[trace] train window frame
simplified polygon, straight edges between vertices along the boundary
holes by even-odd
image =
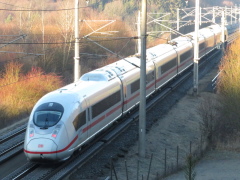
[[[210,48],[214,46],[215,42],[215,39],[209,38],[206,40],[206,48]]]
[[[174,67],[177,66],[177,58],[174,58],[172,59],[166,63],[159,67],[159,71],[161,72],[161,75],[165,73]]]
[[[193,51],[191,50],[189,50],[180,55],[180,63],[181,63],[187,60],[192,57],[193,53]]]
[[[134,93],[140,89],[140,79],[137,79],[137,80],[130,84],[131,90],[131,94],[133,94]]]
[[[41,128],[42,128],[46,129],[55,125],[60,121],[62,114],[61,112],[57,111],[51,111],[47,110],[43,111],[43,110],[41,111],[35,111],[34,116],[34,121],[33,121],[35,125]],[[44,118],[41,117],[45,116],[44,117]]]
[[[207,43],[203,42],[199,44],[199,50],[202,50],[206,48],[206,44]]]
[[[96,117],[108,109],[120,102],[121,102],[121,90],[119,90],[115,92],[109,96],[102,100],[97,103],[91,107],[92,109],[92,118],[95,118]]]
[[[33,122],[36,126],[41,128],[43,129],[47,129],[56,125],[61,119],[63,115],[64,111],[64,109],[62,105],[58,103],[54,102],[50,102],[42,104],[40,106],[35,109],[33,116]],[[39,120],[40,116],[42,116],[44,115],[47,116]],[[51,115],[55,115],[59,116],[56,118],[52,118],[54,117]],[[48,117],[51,116],[52,116],[52,117]],[[48,119],[50,118],[50,120]]]
[[[73,125],[76,131],[78,131],[81,127],[85,125],[87,121],[86,115],[86,111],[87,110],[83,111],[76,116],[72,123],[73,123]]]
[[[149,72],[146,76],[146,82],[149,83],[153,81],[154,79],[154,71]]]

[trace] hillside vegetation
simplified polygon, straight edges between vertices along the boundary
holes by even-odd
[[[234,5],[239,3],[239,1],[237,0],[200,0],[201,6],[202,7],[217,6],[236,6]],[[195,6],[195,0],[189,0],[189,6]]]
[[[0,120],[4,121],[28,114],[33,106],[39,98],[48,92],[58,88],[63,85],[73,81],[74,47],[74,0],[24,0],[20,1],[12,0],[2,0],[0,3],[1,7],[0,14],[1,18],[0,23],[1,46],[0,63],[0,113],[1,111]],[[80,1],[80,50],[81,74],[103,66],[107,64],[136,53],[137,51],[137,24],[137,16],[140,5],[140,1],[134,0],[104,0],[100,1],[96,0],[90,0],[88,7],[85,1]],[[165,25],[170,26],[169,20],[176,19],[176,8],[184,8],[186,5],[184,0],[148,0],[148,12],[155,13],[162,13],[171,12],[172,16],[167,16],[163,19],[166,20]],[[168,39],[168,34],[160,37],[160,33],[148,35],[148,47],[161,43],[165,43]],[[153,23],[148,26],[148,31],[154,31],[167,30]],[[107,26],[110,21],[105,20],[116,20],[115,22]],[[92,43],[93,40],[102,46]],[[151,14],[152,17],[156,17],[156,14]],[[94,21],[96,20],[103,20],[105,21]]]
[[[12,0],[4,0],[0,2],[1,8],[0,33],[1,37],[0,80],[0,113],[1,127],[11,123],[10,120],[16,120],[23,116],[27,116],[38,99],[48,92],[58,88],[66,83],[72,82],[73,78],[74,34],[74,0],[46,0],[42,1],[36,0],[24,0],[20,1]],[[136,39],[133,37],[137,36],[137,15],[139,7],[139,1],[133,0],[116,1],[106,0],[101,1],[91,0],[87,8],[85,1],[80,1],[80,30],[81,74],[100,67],[125,57],[136,53]],[[164,11],[173,11],[174,7],[183,6],[183,0],[159,1],[152,0],[147,2],[149,3],[149,9],[153,12]],[[151,46],[160,42],[159,37],[149,38],[150,40],[157,39],[156,43],[151,42]],[[110,22],[105,20],[117,20],[114,23],[104,26]],[[95,40],[101,47],[90,41]],[[89,36],[86,36],[94,31],[97,31]],[[113,54],[103,48],[109,49]],[[154,25],[149,28],[155,29]],[[105,21],[94,21],[96,20],[103,20]]]
[[[73,68],[74,44],[74,1],[70,0],[60,1],[41,1],[35,0],[18,2],[11,0],[1,4],[3,9],[0,13],[1,17],[0,26],[0,33],[4,38],[4,42],[14,41],[14,42],[1,48],[4,51],[9,53],[1,53],[1,61],[4,62],[11,60],[16,59],[24,64],[24,70],[30,70],[32,66],[36,66],[40,67],[47,72],[56,72],[65,75],[66,72],[71,73]],[[121,20],[117,20],[117,21],[95,33],[90,38],[96,41],[103,46],[122,56],[127,56],[135,53],[135,43],[130,39],[135,35],[131,29]],[[83,65],[82,70],[83,73],[100,66],[104,65],[100,61],[104,58],[108,57],[107,51],[91,42],[91,41],[86,39],[80,39],[80,48]],[[99,12],[85,5],[80,7],[80,19],[95,20],[116,20],[111,16],[106,16],[103,12]],[[95,22],[97,21],[88,22],[80,21],[80,38],[81,38],[109,23],[105,21]],[[21,35],[27,35],[23,38],[16,40]],[[15,52],[23,52],[28,54],[13,53],[13,48]],[[95,61],[96,66],[92,67],[93,61]],[[127,37],[124,39],[120,39],[117,37]],[[99,37],[94,39],[97,35]],[[110,36],[112,39],[108,40]]]
[[[239,80],[240,74],[239,70],[240,66],[240,53],[239,49],[240,39],[239,37],[235,42],[230,45],[225,52],[225,54],[221,61],[219,68],[220,74],[218,78],[217,85],[217,98],[211,98],[207,99],[204,103],[200,105],[199,112],[202,118],[202,122],[201,127],[202,131],[202,135],[207,137],[211,146],[216,147],[223,147],[225,148],[230,145],[231,147],[235,148],[239,146],[239,142],[240,128],[240,114],[239,110],[240,106],[240,85]]]
[[[222,138],[229,136],[232,138],[232,137],[237,138],[240,133],[240,110],[239,112],[240,106],[240,85],[239,81],[240,73],[239,68],[240,70],[240,53],[239,48],[240,42],[240,38],[239,38],[229,47],[224,57],[220,66],[220,75],[218,83],[218,90],[220,94],[221,98],[222,109],[221,112],[221,120],[218,126],[219,129],[221,134]]]
[[[62,82],[59,76],[52,73],[45,75],[43,71],[39,68],[32,68],[26,75],[22,74],[22,64],[16,63],[17,62],[12,62],[5,65],[3,73],[1,74],[0,83],[0,128],[1,128],[12,123],[13,120],[16,121],[23,117],[28,116],[34,104],[44,95],[48,92],[56,89],[62,86]]]

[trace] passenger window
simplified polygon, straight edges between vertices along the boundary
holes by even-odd
[[[131,84],[131,94],[132,94],[138,90],[140,89],[140,79],[137,80]]]
[[[121,92],[120,90],[116,92],[104,99],[92,106],[92,118],[94,118],[100,114],[113,106],[121,101]]]
[[[186,52],[181,55],[180,56],[180,63],[181,63],[188,59],[192,57],[192,50],[190,50]]]
[[[169,70],[176,66],[177,66],[177,59],[175,58],[171,60],[160,67],[161,71],[161,74],[163,74],[167,72]]]
[[[149,73],[148,73],[146,77],[146,79],[147,83],[148,83],[154,80],[154,71],[153,71]]]
[[[81,127],[86,124],[86,111],[84,111],[82,112],[76,116],[76,117],[73,122],[73,126],[74,126],[76,131]]]
[[[206,45],[204,41],[203,43],[200,44],[199,47],[200,50],[204,49]]]

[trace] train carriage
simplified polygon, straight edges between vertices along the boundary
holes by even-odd
[[[156,89],[158,89],[160,88],[166,83],[176,76],[177,76],[178,72],[177,63],[178,65],[177,54],[172,45],[168,44],[161,44],[159,45],[154,47],[147,50],[148,59],[152,59],[152,60],[155,65],[156,73],[155,71],[156,81]]]
[[[83,96],[89,108],[88,111],[88,126],[82,129],[83,133],[87,132],[89,139],[93,137],[104,128],[108,126],[122,115],[123,111],[122,110],[123,98],[122,93],[123,95],[123,90],[121,84],[121,82],[115,73],[115,72],[108,68],[103,68],[90,72],[86,74],[81,77],[80,82],[84,81],[85,83],[93,81],[95,85],[94,84],[95,93],[89,93],[86,91],[91,91],[91,89],[86,89],[85,96],[83,93]]]
[[[178,58],[178,73],[180,73],[182,72],[190,66],[191,66],[193,62],[193,58],[194,52],[193,44],[191,38],[190,38],[186,36],[182,36],[173,40],[176,44],[176,46],[174,46],[175,51],[177,52]]]
[[[153,92],[154,94],[155,88],[155,67],[152,61],[147,59],[146,60],[146,97],[149,97]],[[134,92],[138,94],[138,100],[137,100],[139,103],[140,87],[140,69],[139,70],[139,75],[137,79],[131,84],[127,88],[131,89],[131,92]],[[141,67],[141,62],[140,58],[135,59],[135,60],[131,58],[129,61],[129,62],[133,63],[140,68]]]
[[[118,61],[114,63],[108,65],[107,67],[110,68],[116,73],[122,84],[123,92],[123,97],[124,101],[123,106],[123,111],[124,115],[126,113],[133,108],[138,104],[139,92],[137,92],[138,87],[137,80],[139,80],[140,74],[140,67],[132,62],[138,61],[139,59],[135,57],[130,57]],[[136,90],[133,89],[135,88]]]
[[[208,28],[214,33],[215,45],[217,45],[221,43],[221,39],[222,31],[221,26],[217,25],[212,25],[210,26],[206,28]],[[225,37],[226,35],[226,30],[225,32]]]
[[[206,47],[205,51],[205,54],[207,54],[211,52],[211,51],[215,49],[215,36],[214,32],[210,29],[208,28],[204,28],[203,30],[202,28],[200,32],[199,33],[205,38],[204,42],[205,40],[205,49]]]

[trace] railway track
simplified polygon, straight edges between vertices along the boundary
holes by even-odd
[[[26,124],[25,124],[17,128],[12,131],[5,134],[0,137],[0,164],[4,163],[5,162],[16,155],[22,152],[23,147],[24,139],[26,128]]]

